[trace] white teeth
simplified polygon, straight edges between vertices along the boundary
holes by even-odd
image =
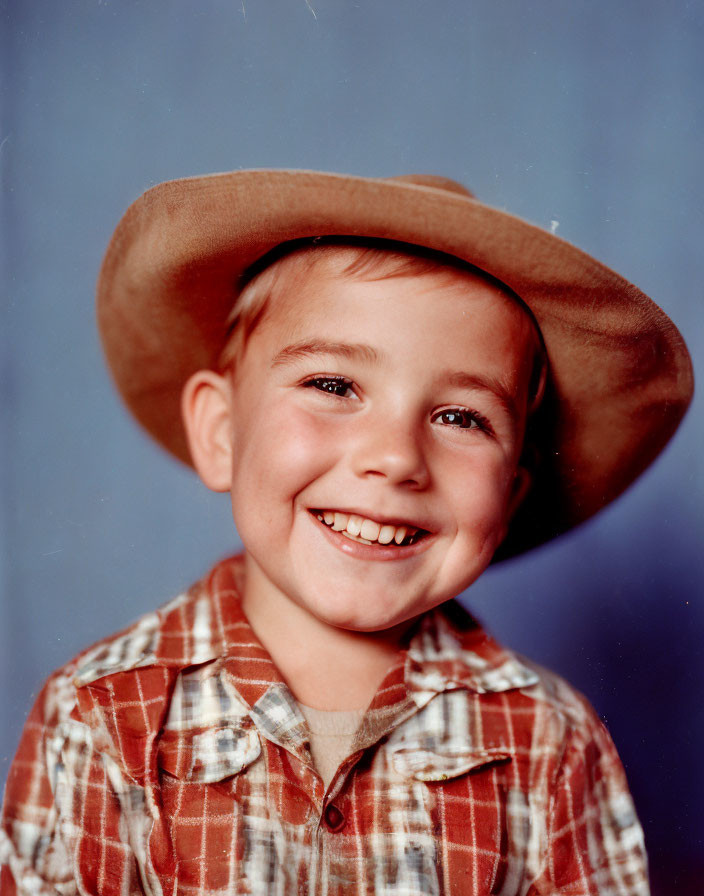
[[[371,541],[369,542],[376,541],[379,535],[381,527],[378,523],[368,519],[364,519],[361,525],[360,534],[362,538]]]
[[[341,534],[351,540],[365,544],[370,545],[373,543],[366,539],[353,535],[349,532],[347,530],[343,530]]]
[[[389,525],[385,525],[381,527],[378,537],[379,543],[384,544],[389,544],[393,539],[396,531],[396,527]]]
[[[347,524],[346,528],[349,533],[355,536],[360,536],[361,530],[363,519],[362,517],[355,515],[351,515]]]
[[[396,545],[401,545],[404,541],[415,536],[420,530],[414,527],[404,526],[396,526],[389,524],[381,524],[371,519],[363,517],[357,514],[349,514],[337,511],[325,510],[320,513],[316,512],[317,519],[350,539],[367,544],[379,543],[385,545],[395,542]]]
[[[341,531],[346,529],[349,518],[347,514],[335,512],[332,527],[335,531]]]

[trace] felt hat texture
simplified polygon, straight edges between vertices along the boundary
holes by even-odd
[[[98,322],[106,357],[118,389],[135,417],[162,446],[186,463],[191,463],[180,415],[180,394],[185,381],[196,369],[213,367],[225,341],[228,320],[243,274],[264,255],[284,242],[318,236],[350,236],[394,240],[439,251],[469,262],[506,284],[529,307],[541,331],[548,355],[549,375],[547,395],[530,428],[538,460],[533,487],[515,517],[497,559],[519,553],[548,540],[582,522],[618,496],[659,453],[675,431],[692,397],[693,377],[688,351],[676,327],[654,302],[613,271],[552,233],[478,201],[460,183],[434,176],[371,178],[310,171],[261,169],[186,178],[156,185],[131,205],[118,225],[103,261],[97,288]]]

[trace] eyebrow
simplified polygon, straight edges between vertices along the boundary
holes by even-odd
[[[272,367],[282,365],[311,356],[324,355],[330,355],[372,363],[380,361],[382,356],[377,350],[365,344],[332,342],[321,340],[304,340],[285,347],[273,358]]]
[[[501,380],[494,377],[474,374],[462,371],[452,371],[442,375],[442,382],[448,386],[469,389],[478,389],[492,394],[499,402],[506,411],[514,420],[518,419],[518,410],[515,396],[512,392]]]

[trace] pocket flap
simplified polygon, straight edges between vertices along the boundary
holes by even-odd
[[[159,749],[159,766],[173,776],[196,783],[212,783],[237,774],[250,765],[259,757],[262,748],[256,729],[230,725],[224,725],[197,732],[187,731],[181,732],[163,731]]]
[[[392,761],[397,772],[404,776],[427,782],[448,780],[493,763],[512,760],[511,753],[500,749],[475,750],[470,752],[438,752],[416,748],[402,748],[392,754]]]

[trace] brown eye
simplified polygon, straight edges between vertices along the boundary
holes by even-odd
[[[478,429],[489,432],[491,431],[491,427],[486,419],[476,412],[462,409],[449,409],[440,412],[432,418],[432,422],[441,424],[447,426],[467,430]]]
[[[303,383],[303,387],[313,388],[340,397],[348,397],[348,393],[352,394],[351,387],[353,383],[345,378],[327,377],[317,377]]]
[[[462,428],[470,428],[478,425],[472,416],[470,416],[464,412],[452,411],[447,411],[440,414],[439,419],[443,424],[454,426],[458,426]]]

